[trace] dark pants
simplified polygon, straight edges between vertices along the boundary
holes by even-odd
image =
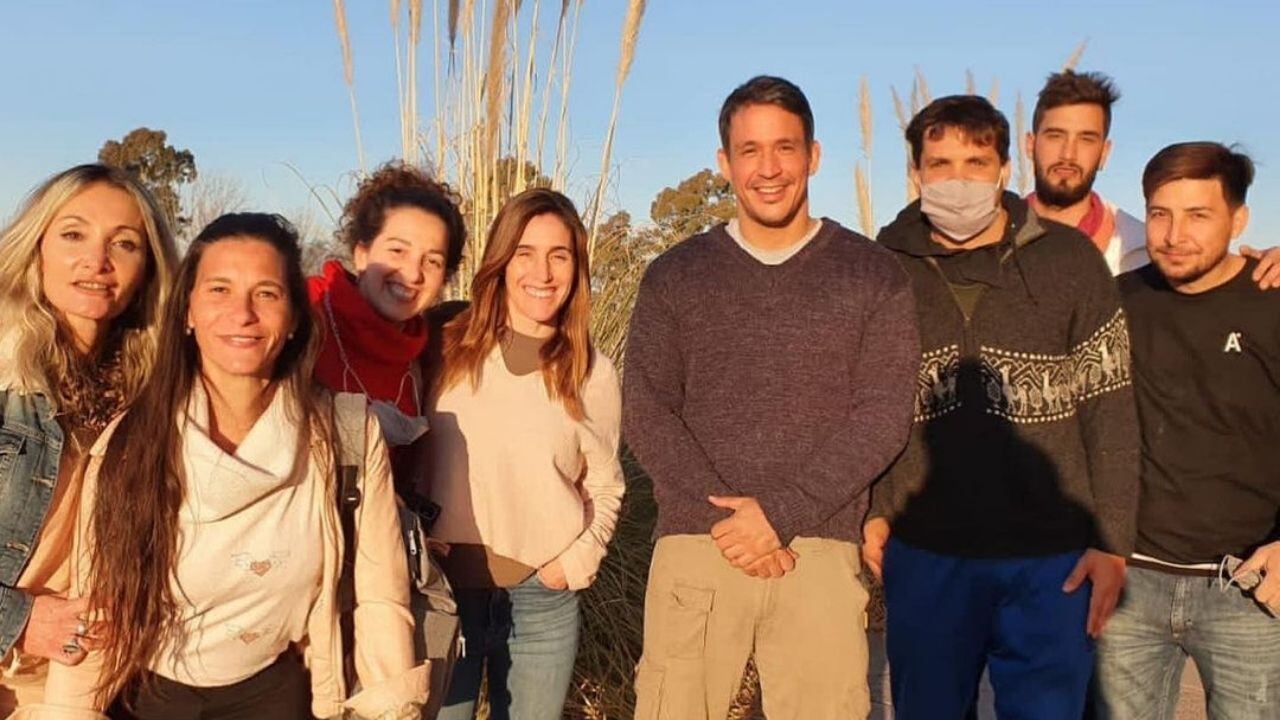
[[[232,685],[212,687],[196,687],[153,675],[149,684],[141,683],[125,692],[131,701],[128,711],[120,701],[110,712],[111,718],[122,720],[314,720],[310,710],[310,681],[307,673],[296,653],[286,652],[271,665],[248,678]]]
[[[976,559],[939,555],[890,539],[884,561],[884,583],[887,608],[887,646],[895,718],[902,720],[961,720],[972,707],[983,667],[990,669],[998,717],[1040,720],[1080,720],[1093,665],[1093,649],[1085,628],[1090,593],[1088,584],[1069,595],[1060,588],[1079,558],[1079,552],[1040,558]]]

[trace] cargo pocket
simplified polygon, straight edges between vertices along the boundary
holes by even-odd
[[[662,597],[655,621],[655,627],[645,629],[654,632],[653,647],[647,647],[637,669],[636,688],[637,695],[636,720],[707,720],[705,653],[710,613],[713,606],[714,590],[690,586],[676,582]]]
[[[704,667],[701,660],[670,660],[660,668],[647,664],[642,660],[636,683],[637,702],[635,720],[708,720]]]
[[[672,588],[666,615],[667,633],[667,646],[664,654],[667,659],[701,659],[704,653],[710,612],[713,604],[714,590],[677,584]]]

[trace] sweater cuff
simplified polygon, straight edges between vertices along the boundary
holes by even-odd
[[[1101,545],[1098,549],[1104,552],[1128,558],[1134,552],[1136,536],[1136,520],[1132,522],[1102,523],[1099,530],[1099,538]]]
[[[778,536],[781,546],[786,547],[808,526],[805,520],[803,508],[790,496],[794,491],[789,492],[785,489],[780,488],[776,490],[756,497],[766,518]]]
[[[343,707],[359,718],[377,719],[390,718],[397,720],[419,717],[428,698],[431,661],[427,660],[403,673],[363,688],[344,703]]]
[[[568,590],[578,591],[585,590],[594,582],[598,569],[598,563],[593,567],[589,566],[585,558],[581,557],[582,553],[577,550],[577,545],[570,545],[558,558],[565,575]]]

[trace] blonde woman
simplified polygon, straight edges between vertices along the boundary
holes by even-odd
[[[589,336],[590,282],[585,228],[571,202],[558,192],[535,188],[510,199],[492,223],[483,260],[472,283],[472,304],[445,327],[428,439],[431,462],[430,496],[443,508],[432,535],[451,545],[443,565],[456,593],[466,652],[455,669],[440,720],[472,718],[482,675],[487,665],[491,719],[543,720],[560,717],[572,675],[579,632],[577,592],[592,584],[614,530],[624,489],[618,456],[620,409],[619,381],[610,361],[592,347]]]
[[[116,697],[122,704],[116,717],[161,720],[177,718],[307,720],[315,717],[411,718],[426,698],[427,667],[414,667],[407,562],[399,531],[386,451],[376,421],[368,417],[351,552],[347,552],[336,499],[338,444],[330,394],[311,383],[318,336],[308,304],[296,231],[280,216],[242,213],[222,216],[199,233],[181,264],[162,324],[156,368],[133,406],[103,434],[91,451],[73,554],[74,592],[84,595],[109,628],[103,647],[78,667],[51,671],[46,701],[30,718],[98,718]],[[344,561],[354,565],[353,646],[345,643],[339,589]],[[353,660],[352,677],[343,668],[347,656]]]
[[[132,401],[153,365],[160,312],[175,260],[174,244],[162,215],[149,193],[124,171],[100,165],[81,165],[57,174],[35,189],[10,225],[0,235],[0,655],[0,718],[19,705],[41,701],[49,662],[78,664],[97,640],[85,621],[85,602],[63,599],[70,586],[68,563],[80,486],[79,468],[91,443],[108,422]]]

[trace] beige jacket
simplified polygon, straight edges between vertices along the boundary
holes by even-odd
[[[322,587],[308,617],[304,656],[312,679],[312,713],[321,719],[352,714],[360,718],[413,717],[414,704],[425,703],[430,670],[427,664],[415,666],[413,646],[414,623],[409,608],[409,577],[386,449],[374,416],[368,415],[362,500],[356,514],[355,612],[355,667],[361,690],[351,697],[343,677],[341,637],[336,595],[343,550],[340,521],[335,500],[325,500],[321,513]],[[43,704],[20,707],[12,720],[100,720],[107,717],[92,699],[102,663],[99,653],[93,652],[78,666],[51,665]],[[106,430],[90,452],[72,556],[73,564],[72,598],[89,594],[89,577],[87,540],[98,476],[107,442],[115,429],[115,423]],[[312,437],[310,471],[326,484],[336,475],[331,454],[318,437]]]

